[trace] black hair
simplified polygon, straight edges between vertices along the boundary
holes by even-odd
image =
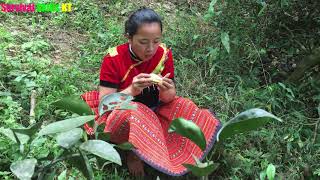
[[[162,33],[162,24],[161,17],[153,10],[149,8],[143,7],[142,7],[131,14],[128,19],[125,23],[125,34],[126,34],[132,37],[134,35],[135,35],[138,29],[142,24],[147,23],[152,23],[154,22],[159,23],[161,31]]]

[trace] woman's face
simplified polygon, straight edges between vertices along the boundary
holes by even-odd
[[[143,61],[146,61],[152,58],[155,54],[161,42],[162,33],[161,32],[160,24],[155,22],[153,23],[145,23],[140,26],[137,31],[136,34],[129,38],[129,42],[131,45],[132,49],[136,56]]]

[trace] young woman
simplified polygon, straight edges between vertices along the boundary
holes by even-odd
[[[99,92],[95,91],[86,93],[81,96],[97,114],[98,101],[104,96],[112,93],[119,92],[134,96],[134,101],[137,106],[137,110],[115,110],[103,117],[99,123],[105,123],[105,132],[111,133],[111,141],[116,143],[129,142],[133,144],[135,148],[132,153],[128,153],[127,162],[130,173],[137,175],[144,175],[143,164],[142,160],[153,167],[164,173],[175,176],[179,176],[185,174],[188,170],[181,164],[194,164],[193,155],[201,160],[211,148],[215,140],[215,136],[220,127],[220,122],[207,110],[198,108],[191,100],[181,97],[176,96],[176,90],[174,80],[174,64],[171,50],[161,43],[162,33],[162,26],[161,17],[151,9],[142,8],[133,13],[125,23],[125,34],[129,42],[110,49],[108,53],[103,59],[100,74],[100,83]],[[204,133],[207,143],[207,149],[203,152],[199,147],[189,140],[174,133],[168,133],[168,129],[171,121],[179,116],[196,123]],[[163,80],[159,83],[155,83],[152,79],[150,73],[158,74]],[[87,131],[90,131],[90,127],[86,127]]]

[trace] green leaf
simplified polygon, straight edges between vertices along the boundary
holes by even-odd
[[[127,142],[123,143],[115,146],[123,150],[131,150],[135,147],[131,144],[132,143]]]
[[[121,165],[121,161],[119,153],[112,147],[114,146],[104,141],[98,140],[90,140],[85,142],[80,145],[80,149],[84,150],[100,157],[115,163]]]
[[[94,176],[92,168],[89,162],[88,158],[84,152],[80,150],[79,149],[80,155],[81,156],[78,156],[72,157],[67,160],[67,162],[78,169],[87,179],[92,180],[94,179]]]
[[[81,116],[74,118],[72,118],[56,122],[50,124],[41,129],[39,133],[39,136],[51,134],[63,132],[68,131],[72,129],[76,128],[94,119],[96,117],[93,115],[89,115],[91,116]]]
[[[66,175],[67,171],[68,170],[65,170],[61,173],[60,174],[57,179],[60,180],[66,180],[67,178],[67,173]]]
[[[40,128],[42,124],[42,122],[37,122],[39,123],[34,124],[27,128],[16,128],[11,130],[14,131],[16,133],[24,134],[30,136],[34,135]]]
[[[228,33],[224,32],[222,32],[221,35],[221,41],[223,45],[227,51],[229,54],[230,52],[229,36]]]
[[[205,137],[203,133],[199,127],[193,122],[188,120],[186,120],[183,118],[177,118],[172,121],[169,128],[169,132],[175,132],[180,135],[189,139],[195,143],[197,145],[203,150],[205,150],[206,146],[206,142]]]
[[[264,110],[258,108],[254,108],[243,112],[238,115],[229,121],[221,128],[217,134],[217,141],[224,140],[229,137],[235,134],[242,133],[257,129],[259,127],[260,127],[273,120],[277,120],[281,122],[282,122],[282,120],[270,113]]]
[[[96,132],[95,135],[96,136],[95,139],[97,139],[102,140],[107,142],[110,141],[111,134],[109,131],[108,133],[104,132]]]
[[[260,180],[265,180],[266,176],[266,172],[264,171],[263,170],[260,174]]]
[[[218,168],[219,164],[217,163],[213,163],[213,161],[205,162],[206,163],[201,163],[198,158],[196,158],[193,154],[193,158],[194,158],[196,163],[195,165],[189,164],[183,164],[184,168],[185,167],[189,170],[196,176],[200,177],[202,176],[206,176],[212,173],[212,172]]]
[[[136,104],[130,104],[126,102],[125,102],[120,105],[120,106],[115,108],[115,109],[120,110],[130,110],[128,109],[133,110],[134,110],[138,107],[137,106]]]
[[[267,8],[267,6],[265,2],[263,6],[261,9],[258,14],[258,17],[262,16],[265,12]]]
[[[0,129],[0,133],[4,135],[14,142],[20,144],[25,144],[29,141],[30,137],[27,135],[19,133],[14,133],[11,129],[6,129],[1,127]],[[14,135],[16,134],[16,136]]]
[[[276,171],[275,166],[273,164],[269,164],[267,168],[266,172],[268,179],[269,180],[274,180],[275,175]]]
[[[78,142],[82,136],[82,132],[83,132],[81,128],[76,128],[69,131],[63,132],[58,134],[56,138],[57,143],[61,146],[68,149]]]
[[[12,173],[8,171],[0,171],[0,176],[4,176],[9,175]]]
[[[133,97],[129,95],[122,93],[114,93],[106,95],[101,99],[101,100],[98,108],[99,112],[100,117],[101,116],[105,113],[109,111],[111,111],[115,109],[136,109],[136,105],[131,105],[129,104],[132,99],[133,101]]]
[[[94,114],[90,108],[85,102],[85,101],[80,98],[82,97],[76,96],[69,96],[71,97],[66,97],[52,103],[52,105],[53,105],[61,109],[64,109],[77,114],[82,115],[92,115]]]
[[[289,0],[281,0],[280,3],[281,1],[280,5],[281,3],[281,8],[284,8],[289,5]]]
[[[35,159],[24,159],[26,160],[17,161],[11,164],[10,169],[13,173],[14,174],[20,179],[24,180],[31,179],[32,176],[34,172],[35,166],[37,164],[37,160]]]
[[[10,92],[6,92],[0,91],[0,97],[3,96],[11,96],[11,93]]]
[[[212,0],[209,5],[208,11],[207,12],[204,17],[206,21],[207,20],[208,20],[215,15],[215,10],[214,5],[216,4],[217,0]]]

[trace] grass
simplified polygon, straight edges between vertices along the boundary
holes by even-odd
[[[155,8],[164,18],[164,42],[172,47],[175,61],[177,87],[179,95],[190,98],[201,107],[212,107],[222,122],[227,121],[241,111],[255,107],[263,108],[282,118],[285,122],[272,124],[255,132],[238,136],[230,139],[215,159],[221,165],[219,169],[211,175],[217,179],[258,179],[261,171],[265,170],[269,163],[273,163],[277,169],[277,176],[281,179],[299,179],[303,177],[315,177],[320,175],[320,143],[319,130],[316,125],[319,121],[314,103],[307,96],[305,89],[311,87],[303,84],[299,87],[284,83],[273,83],[261,84],[263,78],[259,78],[262,68],[256,68],[253,64],[259,64],[259,52],[253,42],[246,45],[246,50],[251,52],[244,58],[233,57],[222,50],[219,34],[220,30],[203,19],[205,9],[209,4],[199,6],[194,2],[190,2],[193,7],[186,3],[177,7],[177,3],[153,2],[144,4]],[[0,125],[6,127],[15,127],[28,125],[29,98],[31,90],[37,90],[37,97],[36,120],[49,122],[59,120],[72,114],[56,110],[49,104],[58,98],[69,95],[79,94],[96,88],[98,83],[100,63],[108,48],[126,42],[123,36],[123,23],[130,12],[138,7],[133,1],[111,1],[106,2],[96,1],[78,1],[73,4],[75,8],[72,13],[36,14],[16,14],[0,13]],[[4,137],[0,135],[0,148],[2,153],[0,157],[0,177],[7,179],[13,178],[12,174],[8,173],[10,163],[18,158],[16,150],[11,148],[11,144]],[[124,168],[117,167],[117,174],[112,167],[110,172],[96,171],[96,176],[100,178],[129,178],[128,172]],[[33,153],[43,157],[48,154],[46,147],[55,146],[53,141],[41,142],[44,146]],[[67,173],[70,178],[77,178],[78,172],[71,168]],[[251,66],[248,60],[255,61]],[[217,50],[224,52],[217,55]],[[61,164],[62,169],[67,165]]]

